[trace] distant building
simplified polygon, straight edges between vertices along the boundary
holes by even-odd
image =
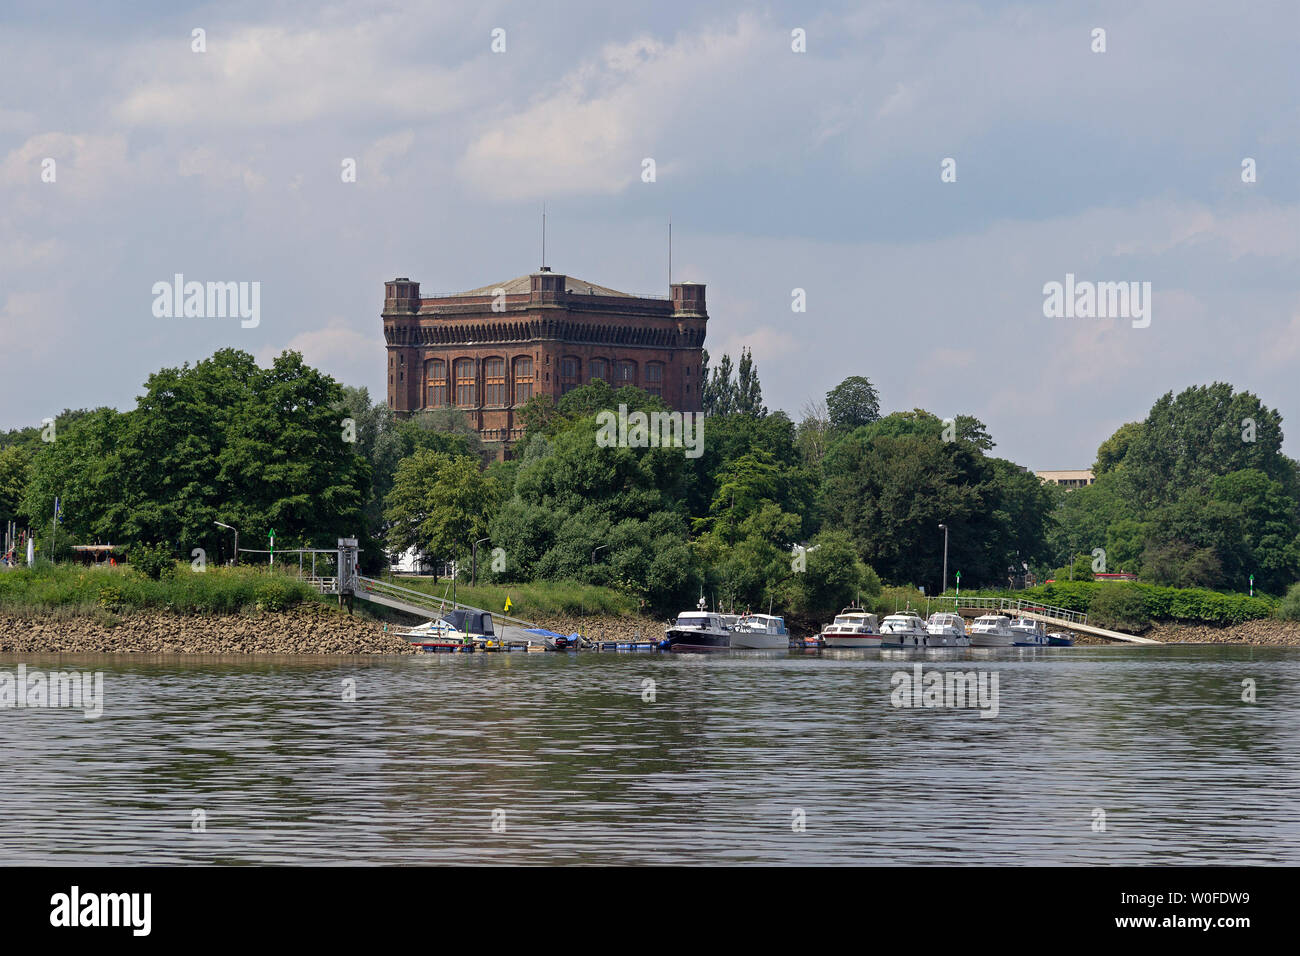
[[[1083,487],[1092,484],[1095,480],[1094,473],[1090,470],[1063,470],[1061,471],[1038,471],[1034,473],[1042,482],[1053,483],[1070,489]]]
[[[399,414],[447,406],[463,410],[482,439],[504,459],[511,443],[523,436],[518,412],[532,396],[544,394],[558,399],[566,392],[600,378],[615,388],[630,384],[662,398],[671,410],[702,411],[701,366],[707,319],[704,284],[688,282],[671,283],[670,297],[634,296],[551,271],[544,265],[538,272],[461,293],[422,297],[419,283],[403,277],[385,283],[383,323],[387,348],[388,406]]]

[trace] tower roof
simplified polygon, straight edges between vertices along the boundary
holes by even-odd
[[[530,274],[467,291],[457,295],[467,295],[488,296],[496,294],[496,289],[503,289],[506,295],[530,293],[531,287]],[[634,298],[631,294],[615,290],[571,276],[565,276],[565,292],[577,294],[588,294]]]

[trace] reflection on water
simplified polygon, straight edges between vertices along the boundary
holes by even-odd
[[[566,654],[424,656],[392,659],[55,657],[0,655],[0,673],[17,666],[103,670],[106,710],[98,721],[72,711],[0,709],[0,864],[19,863],[1100,863],[1300,863],[1300,694],[1300,651],[1291,648],[1108,648],[756,653],[714,656]],[[987,670],[999,674],[1000,714],[981,720],[978,709],[897,709],[890,703],[891,675],[920,661],[927,670]],[[1242,703],[1242,680],[1256,681],[1257,702]],[[356,701],[343,701],[346,679],[355,679]],[[1094,832],[1097,808],[1105,811],[1105,832]],[[193,830],[195,810],[203,810],[205,830]]]

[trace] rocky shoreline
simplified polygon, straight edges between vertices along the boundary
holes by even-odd
[[[417,652],[403,639],[385,631],[382,623],[320,605],[303,605],[280,612],[267,612],[251,615],[180,615],[155,611],[81,617],[16,615],[0,611],[0,652],[52,653],[247,654],[307,654],[340,655],[405,654]]]
[[[295,654],[350,655],[416,654],[408,642],[392,633],[394,626],[359,614],[350,616],[326,605],[303,605],[284,611],[242,615],[182,615],[158,611],[143,611],[118,615],[18,614],[0,609],[0,653]],[[1153,625],[1142,634],[1163,643],[1252,644],[1266,646],[1300,646],[1300,623],[1268,619],[1223,627],[1161,623]],[[538,621],[539,626],[561,633],[581,632],[593,640],[657,640],[663,636],[664,623],[652,617],[560,617]],[[1075,642],[1081,645],[1112,643],[1078,634]]]

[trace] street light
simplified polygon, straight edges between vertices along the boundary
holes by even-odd
[[[477,548],[481,543],[489,541],[491,539],[487,537],[474,542],[472,548],[472,566],[471,587],[476,586],[477,554]]]
[[[944,523],[942,523],[937,526],[944,531],[944,543],[943,566],[941,595],[946,593],[946,575],[948,552],[949,527]]]
[[[595,557],[599,550],[608,548],[608,545],[600,545],[592,551],[591,560],[593,567],[595,563]]]
[[[234,556],[232,559],[232,566],[237,563],[238,549],[238,531],[234,527],[219,521],[214,521],[215,525],[234,531]]]

